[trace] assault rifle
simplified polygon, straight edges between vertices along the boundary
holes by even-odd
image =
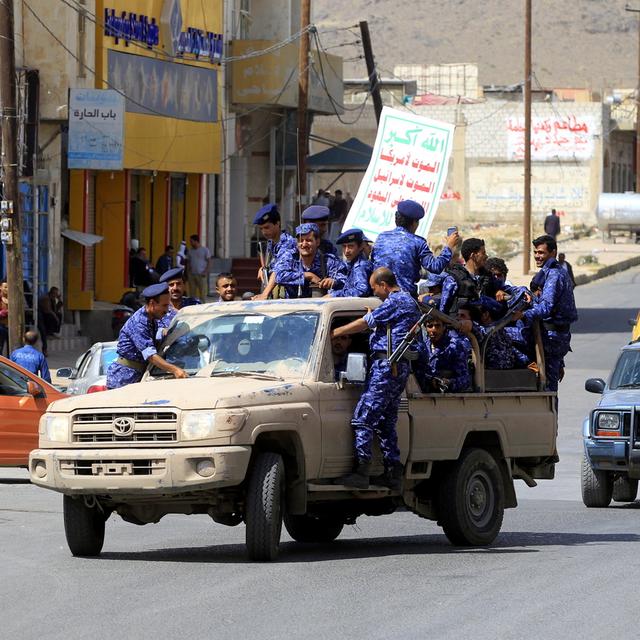
[[[267,286],[269,279],[269,271],[267,263],[267,256],[265,251],[263,242],[258,242],[258,246],[260,265],[260,273],[261,277],[260,290],[261,294]]]

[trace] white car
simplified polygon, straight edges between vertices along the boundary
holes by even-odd
[[[67,367],[58,369],[56,374],[59,379],[68,379],[69,383],[66,388],[66,392],[73,395],[102,391],[106,390],[106,375],[108,367],[117,357],[116,347],[117,341],[110,342],[98,342],[78,358],[75,367]]]

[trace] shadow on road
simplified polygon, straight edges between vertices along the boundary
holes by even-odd
[[[578,311],[579,319],[571,328],[572,334],[591,333],[623,333],[628,332],[631,337],[631,329],[628,320],[636,317],[637,309],[633,308],[580,308]]]
[[[640,542],[640,535],[623,533],[586,534],[557,532],[509,532],[500,534],[495,543],[488,547],[452,547],[443,534],[408,536],[388,538],[368,538],[353,540],[339,540],[330,544],[304,544],[293,542],[281,543],[278,563],[313,562],[410,555],[445,554],[482,554],[486,555],[536,553],[535,547],[554,546],[577,546],[623,542]],[[98,559],[126,561],[200,563],[244,563],[251,562],[247,559],[244,545],[234,544],[204,547],[163,549],[138,552],[104,552]]]
[[[0,478],[0,484],[9,484],[7,485],[16,484],[30,484],[30,479],[28,478]]]

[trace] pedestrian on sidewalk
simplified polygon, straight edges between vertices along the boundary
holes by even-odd
[[[190,243],[191,247],[187,252],[186,259],[188,266],[188,274],[189,294],[194,297],[199,299],[204,303],[208,292],[207,277],[210,269],[210,265],[212,257],[208,248],[201,244],[200,237],[196,234],[190,235]]]
[[[552,209],[550,214],[546,216],[544,223],[544,228],[545,234],[549,235],[555,240],[561,232],[560,220],[555,208]]]
[[[4,281],[0,283],[0,355],[3,355],[5,351],[5,344],[7,349],[7,354],[9,349],[8,342],[8,283]]]
[[[34,347],[38,339],[38,333],[34,330],[27,330],[24,335],[24,346],[13,351],[10,356],[10,360],[21,366],[25,369],[39,376],[44,380],[51,383],[51,377],[46,357]]]

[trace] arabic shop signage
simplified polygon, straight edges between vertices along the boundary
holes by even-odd
[[[574,114],[558,115],[551,117],[532,117],[531,136],[531,150],[532,160],[539,161],[545,161],[563,159],[584,161],[592,158],[594,151],[594,136],[600,134],[600,128],[595,118],[591,116],[578,117]],[[507,142],[507,159],[518,161],[524,159],[524,117],[509,117],[506,122]]]
[[[69,168],[119,170],[123,168],[123,148],[125,101],[123,96],[115,90],[81,89],[71,89],[69,99],[68,165]]]
[[[425,216],[420,222],[417,233],[422,236],[427,236],[441,198],[446,178],[453,139],[454,125],[425,118],[385,107],[382,112],[375,145],[371,160],[342,230],[354,227],[362,229],[368,238],[375,239],[378,234],[395,226],[395,212],[400,201],[410,199],[418,202],[425,208]]]
[[[192,27],[183,28],[182,14],[179,0],[165,1],[159,24],[154,17],[123,11],[118,16],[114,9],[105,8],[104,31],[105,36],[114,38],[116,44],[122,39],[127,47],[130,42],[138,42],[150,49],[159,45],[162,33],[164,46],[170,56],[192,56],[196,59],[206,59],[212,63],[218,63],[222,59],[224,38],[222,34],[213,33]]]

